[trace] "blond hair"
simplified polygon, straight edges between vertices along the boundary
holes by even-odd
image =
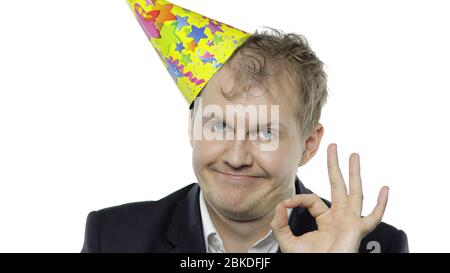
[[[309,136],[320,119],[322,108],[326,102],[328,94],[327,87],[327,77],[323,63],[312,50],[304,36],[293,33],[285,33],[279,30],[269,28],[260,32],[256,31],[234,52],[225,65],[230,67],[235,77],[234,86],[231,92],[222,93],[227,99],[232,99],[255,86],[262,86],[266,89],[272,83],[282,86],[293,86],[298,95],[294,101],[299,128],[303,137]]]

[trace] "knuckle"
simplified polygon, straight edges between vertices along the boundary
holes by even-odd
[[[363,194],[357,193],[353,193],[349,195],[354,199],[363,201],[361,200],[365,199],[364,198]]]
[[[311,198],[315,200],[320,198],[319,197],[317,194],[313,193],[311,194]]]

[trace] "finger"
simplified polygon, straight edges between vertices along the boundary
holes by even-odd
[[[363,222],[365,226],[367,231],[371,231],[380,223],[385,211],[385,209],[387,205],[388,199],[389,189],[386,185],[380,190],[377,202],[377,204],[371,213],[367,216],[363,218]]]
[[[317,217],[318,217],[325,212],[329,210],[328,206],[324,203],[320,197],[314,194],[298,194],[290,199],[289,199],[284,202],[287,208],[292,208],[300,206],[308,209],[308,210],[312,217],[316,218]]]
[[[338,163],[337,148],[337,144],[329,144],[327,151],[327,159],[328,171],[331,189],[331,198],[333,204],[340,204],[344,203],[347,199],[347,191],[345,183]]]
[[[360,159],[358,154],[354,153],[349,157],[349,196],[352,208],[361,216],[363,202],[363,198],[362,185],[360,173]]]
[[[283,202],[281,202],[276,206],[274,218],[270,224],[275,237],[281,249],[283,250],[287,249],[289,243],[294,236],[288,224],[287,209]]]

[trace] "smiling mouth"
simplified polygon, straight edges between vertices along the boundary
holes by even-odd
[[[247,175],[235,174],[222,172],[217,170],[215,170],[218,174],[227,179],[229,179],[239,181],[253,181],[257,179],[262,178],[258,176]]]

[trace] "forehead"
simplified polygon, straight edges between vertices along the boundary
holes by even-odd
[[[287,117],[295,115],[295,107],[296,93],[291,83],[286,79],[284,83],[277,77],[269,77],[260,83],[253,83],[248,85],[237,80],[236,75],[232,67],[225,65],[210,79],[201,94],[203,105],[217,105],[224,108],[227,105],[233,105],[240,104],[245,106],[250,105],[265,105],[269,107],[272,105],[279,105],[280,113],[280,119],[282,114]]]

